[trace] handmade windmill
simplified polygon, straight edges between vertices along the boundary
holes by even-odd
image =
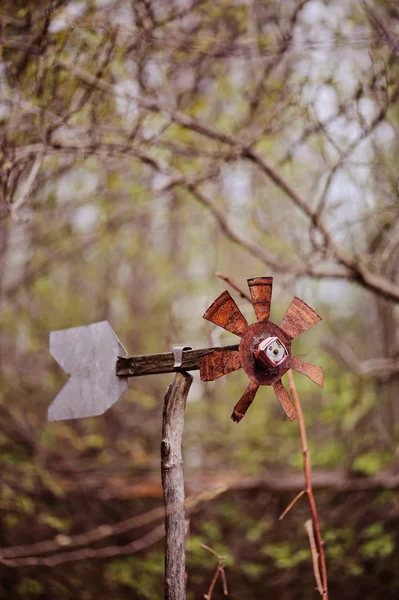
[[[48,416],[50,420],[72,419],[102,414],[118,400],[127,387],[127,377],[179,371],[165,396],[162,427],[161,468],[165,507],[165,598],[180,600],[185,597],[186,576],[185,569],[185,534],[186,530],[182,457],[181,449],[183,436],[185,403],[192,379],[185,371],[199,370],[202,381],[211,381],[242,367],[250,379],[249,385],[234,409],[232,418],[236,423],[242,419],[253,400],[260,385],[272,385],[287,416],[292,420],[296,417],[295,409],[280,379],[291,368],[306,375],[323,387],[322,370],[291,355],[291,341],[318,322],[321,318],[304,302],[295,296],[284,317],[280,327],[269,321],[272,290],[272,278],[265,277],[247,280],[258,322],[249,326],[228,291],[223,292],[204,314],[206,319],[241,337],[240,345],[194,350],[181,346],[173,348],[173,353],[129,357],[107,321],[86,326],[52,332],[50,336],[50,353],[71,377],[50,406]],[[322,546],[319,542],[320,555],[324,557]]]
[[[280,327],[269,321],[272,290],[272,277],[261,277],[247,280],[258,322],[250,326],[228,292],[223,292],[204,314],[206,319],[241,337],[240,345],[194,350],[187,347],[175,347],[172,353],[129,357],[108,322],[104,321],[85,326],[52,332],[50,336],[50,353],[71,377],[49,408],[48,415],[50,420],[81,418],[101,414],[116,402],[127,388],[127,377],[182,371],[199,370],[202,381],[211,381],[242,367],[250,379],[249,385],[234,409],[232,419],[239,423],[252,402],[260,385],[272,385],[287,416],[292,420],[296,417],[295,410],[280,378],[291,368],[307,376],[319,385],[323,387],[323,377],[321,368],[307,363],[291,355],[291,341],[322,319],[304,302],[295,296],[284,317]]]
[[[282,377],[290,368],[309,377],[314,382],[323,387],[323,374],[321,368],[307,363],[291,355],[291,341],[321,320],[320,316],[302,300],[297,297],[294,298],[284,316],[280,328],[269,320],[273,279],[269,277],[261,277],[247,280],[258,323],[249,325],[228,291],[223,292],[206,311],[204,318],[234,334],[241,337],[241,342],[237,350],[223,348],[210,353],[200,358],[200,373],[202,381],[211,381],[242,367],[248,376],[250,381],[243,395],[234,408],[231,418],[237,423],[242,419],[255,397],[260,385],[272,386],[283,409],[290,420],[294,420],[296,416],[295,409],[281,381]]]

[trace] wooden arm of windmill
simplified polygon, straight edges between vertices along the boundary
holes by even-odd
[[[118,357],[116,364],[116,375],[120,377],[131,377],[185,371],[199,370],[201,357],[218,350],[231,350],[238,351],[239,345],[231,345],[229,346],[215,347],[193,350],[185,350],[182,355],[182,362],[179,367],[175,367],[175,358],[173,352],[150,355],[145,355],[129,357]]]

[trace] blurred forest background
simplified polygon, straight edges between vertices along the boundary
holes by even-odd
[[[398,335],[399,271],[399,8],[396,0],[288,0],[277,2],[270,0],[3,0],[0,4],[0,276],[1,294],[0,317],[0,596],[5,599],[157,599],[163,596],[162,495],[159,452],[163,395],[173,376],[154,376],[131,381],[124,397],[103,416],[75,422],[46,423],[47,407],[68,377],[48,354],[49,331],[107,319],[130,354],[165,352],[181,341],[195,348],[238,341],[200,317],[226,285],[214,276],[217,270],[233,277],[243,286],[248,277],[271,275],[275,278],[272,320],[278,322],[295,293],[320,312],[324,321],[293,344],[295,353],[325,369],[325,391],[295,374],[305,413],[332,598],[351,599],[399,598],[399,340]],[[303,498],[281,522],[278,516],[303,485],[302,458],[297,424],[286,421],[271,389],[263,387],[245,419],[237,427],[229,417],[247,382],[245,374],[238,371],[211,384],[202,384],[196,373],[186,411],[184,458],[189,521],[187,594],[190,600],[204,598],[216,566],[216,558],[199,545],[203,542],[224,556],[231,600],[293,600],[317,598],[304,523],[310,514]],[[251,306],[236,298],[248,321],[255,321]],[[212,600],[224,597],[218,582]]]

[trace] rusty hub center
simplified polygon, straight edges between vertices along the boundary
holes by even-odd
[[[239,349],[241,362],[243,368],[250,379],[255,381],[261,385],[272,385],[282,377],[288,370],[287,358],[291,355],[291,341],[282,329],[269,321],[263,323],[261,322],[250,325],[242,336]],[[269,358],[268,353],[273,356],[279,357],[279,361]],[[277,340],[281,346],[272,343]],[[279,354],[275,355],[273,351],[277,349]],[[269,344],[264,348],[266,340]],[[272,351],[267,350],[271,345]]]

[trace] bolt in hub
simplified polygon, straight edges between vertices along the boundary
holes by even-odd
[[[278,366],[285,362],[289,355],[285,346],[281,340],[276,336],[271,336],[261,341],[258,346],[257,350],[254,350],[254,356],[264,367],[269,368]]]

